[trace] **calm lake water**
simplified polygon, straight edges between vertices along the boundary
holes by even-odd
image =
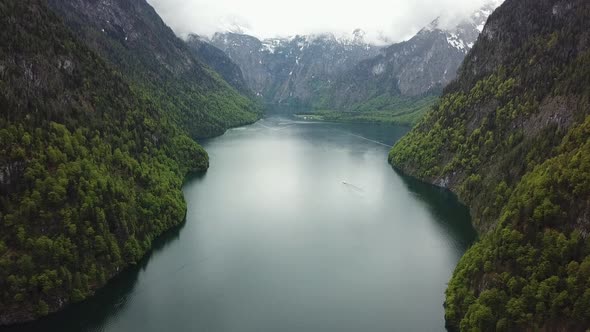
[[[230,130],[224,136],[204,142],[211,159],[211,167],[207,174],[189,179],[184,188],[188,211],[186,223],[157,240],[153,252],[138,265],[121,274],[89,300],[33,324],[11,328],[6,331],[162,331],[243,332],[315,332],[444,331],[444,290],[458,259],[476,237],[466,209],[449,193],[397,175],[387,163],[388,148],[408,130],[401,127],[304,122],[281,117],[269,117],[253,125]]]

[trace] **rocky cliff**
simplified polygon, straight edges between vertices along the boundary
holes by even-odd
[[[386,121],[400,123],[414,123],[441,92],[443,87],[455,78],[458,67],[477,39],[489,15],[496,6],[495,2],[486,5],[468,18],[451,24],[443,17],[435,20],[407,41],[385,47],[379,47],[365,43],[363,31],[357,29],[349,38],[337,38],[330,34],[261,40],[241,33],[218,33],[209,42],[223,50],[241,68],[248,85],[265,103],[307,107],[317,110],[327,119],[340,120]]]
[[[338,38],[330,34],[325,34],[261,40],[251,36],[237,33],[218,33],[214,35],[210,42],[228,54],[228,56],[240,66],[250,89],[267,103],[301,105],[311,105],[313,101],[332,81],[338,73],[352,67],[360,61],[377,55],[382,48],[370,45],[363,40],[363,32],[357,29],[349,38]]]
[[[391,109],[398,100],[419,100],[425,96],[441,94],[442,88],[456,77],[457,70],[465,57],[476,41],[488,17],[496,6],[488,4],[476,12],[470,17],[449,28],[442,18],[438,18],[407,41],[392,45],[382,51],[379,55],[363,61],[346,71],[339,74],[329,88],[324,99],[322,107],[330,109],[343,110],[349,109],[362,111],[366,108],[378,109]]]
[[[245,95],[252,95],[252,91],[248,87],[241,70],[237,64],[235,63],[221,50],[197,35],[192,34],[187,37],[186,42],[190,49],[197,58],[218,73],[223,79],[240,92]]]
[[[200,61],[186,43],[177,37],[145,0],[49,0],[48,4],[65,22],[76,33],[77,37],[130,79],[135,89],[140,90],[144,96],[169,113],[176,124],[183,128],[193,137],[205,137],[222,133],[229,127],[251,122],[258,118],[257,105],[246,96],[240,94],[211,69]]]

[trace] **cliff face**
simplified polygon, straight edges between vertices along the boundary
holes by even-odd
[[[324,108],[339,110],[354,109],[362,109],[363,105],[372,103],[376,107],[386,108],[395,102],[378,104],[373,101],[380,99],[387,99],[391,100],[419,98],[429,95],[438,95],[446,85],[456,77],[457,70],[464,58],[476,41],[489,15],[495,7],[491,4],[483,7],[469,18],[450,28],[441,24],[441,19],[437,19],[420,31],[412,38],[407,41],[390,46],[374,57],[363,61],[338,75],[326,93],[324,100]]]
[[[49,0],[48,5],[55,11],[86,45],[99,54],[128,78],[133,84],[134,88],[141,91],[144,96],[170,113],[173,120],[193,137],[204,137],[220,134],[229,127],[251,122],[258,118],[257,105],[246,96],[240,94],[198,58],[185,42],[176,37],[172,31],[145,0],[107,0],[103,1],[81,0]]]
[[[391,150],[390,161],[399,170],[454,191],[470,206],[475,224],[482,234],[482,238],[461,260],[447,289],[446,316],[449,326],[463,330],[516,330],[542,328],[549,330],[583,330],[590,325],[590,201],[590,116],[590,3],[580,0],[507,0],[489,19],[480,37],[460,68],[458,78],[446,88],[440,100],[419,124]]]
[[[241,70],[238,65],[231,60],[223,51],[204,40],[199,36],[194,34],[190,34],[187,39],[186,42],[193,54],[201,61],[217,72],[224,80],[241,93],[248,96],[252,95],[252,91],[248,87]]]
[[[329,34],[260,40],[254,37],[237,33],[218,33],[209,41],[214,45],[227,53],[229,57],[239,65],[251,90],[266,102],[276,104],[311,105],[319,93],[325,89],[339,72],[349,69],[360,61],[369,58],[378,54],[380,47],[372,46],[363,41],[363,32],[357,29],[351,38],[337,38]]]
[[[424,113],[425,105],[429,105],[441,92],[443,87],[454,79],[459,66],[477,39],[489,15],[497,5],[490,3],[481,8],[470,17],[452,25],[443,18],[437,19],[420,31],[410,40],[387,47],[379,47],[365,43],[362,30],[355,30],[350,38],[337,38],[330,34],[292,37],[261,40],[241,33],[217,33],[209,42],[224,51],[241,68],[248,86],[263,101],[270,104],[285,104],[319,110],[326,119],[365,119],[403,123],[412,123]]]

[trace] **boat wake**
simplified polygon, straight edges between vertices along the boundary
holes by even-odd
[[[343,184],[348,187],[360,192],[364,192],[365,191],[361,188],[353,184],[349,183],[345,181],[342,181]]]

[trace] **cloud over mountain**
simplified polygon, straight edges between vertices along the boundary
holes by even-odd
[[[168,24],[181,36],[193,33],[210,36],[217,31],[240,30],[260,38],[329,32],[339,35],[348,34],[359,28],[366,32],[366,39],[373,43],[382,44],[400,41],[409,38],[421,28],[438,16],[444,17],[444,21],[451,25],[468,16],[490,0],[365,0],[361,2],[346,2],[339,0],[302,0],[294,1],[258,0],[148,0]],[[499,5],[503,0],[491,0]]]

